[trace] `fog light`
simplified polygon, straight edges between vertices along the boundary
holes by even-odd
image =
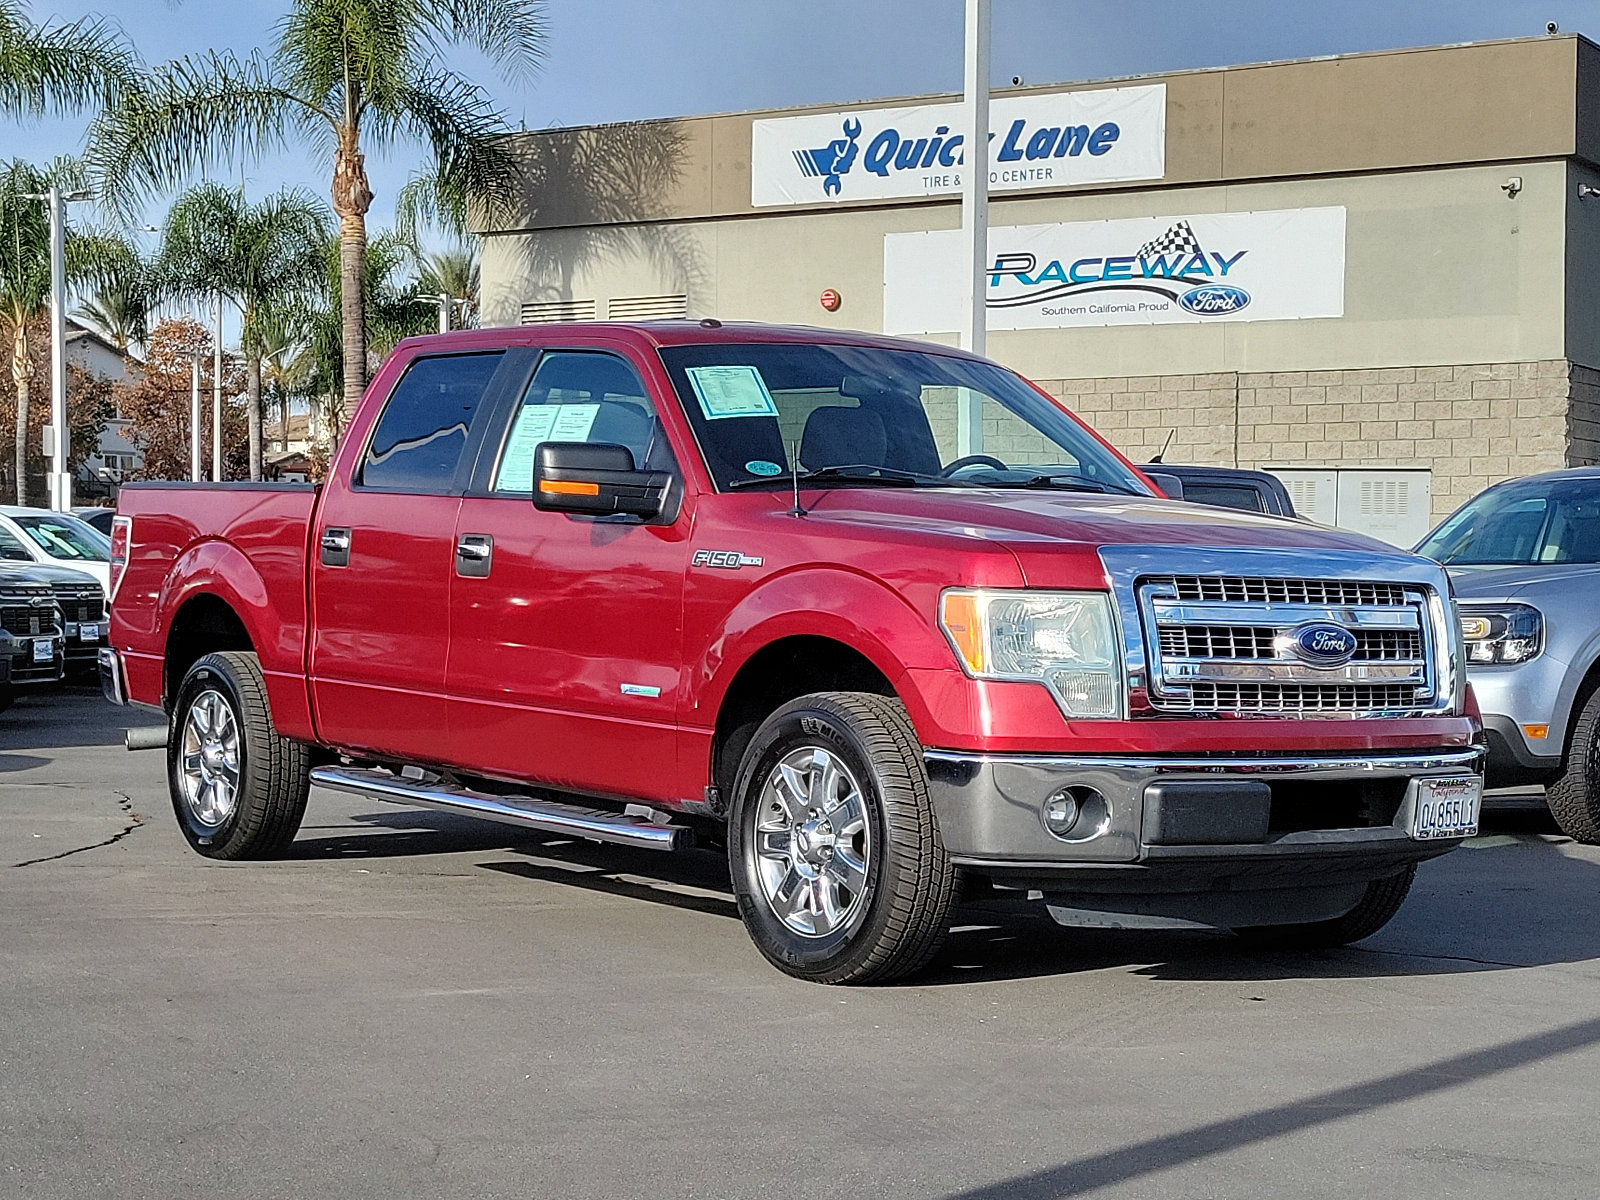
[[[1064,838],[1068,836],[1078,820],[1080,809],[1078,801],[1069,789],[1058,793],[1046,801],[1043,807],[1043,820],[1048,831],[1055,836]]]

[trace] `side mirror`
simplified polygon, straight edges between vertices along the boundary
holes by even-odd
[[[1159,488],[1166,498],[1180,500],[1184,499],[1184,489],[1181,479],[1177,476],[1169,473],[1147,468],[1142,468],[1147,479]]]
[[[673,476],[668,472],[637,470],[630,450],[622,445],[572,442],[543,442],[536,448],[532,500],[538,510],[590,515],[626,514],[648,519],[660,516],[666,506]]]

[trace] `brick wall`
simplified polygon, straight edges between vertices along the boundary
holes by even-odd
[[[1487,485],[1501,479],[1600,460],[1600,372],[1560,360],[1454,366],[1272,373],[1234,373],[1040,381],[1138,462],[1150,458],[1172,436],[1169,461],[1242,466],[1421,466],[1433,469],[1433,515],[1440,518]]]

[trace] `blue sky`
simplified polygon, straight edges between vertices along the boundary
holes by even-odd
[[[453,64],[488,86],[512,120],[531,128],[960,90],[963,0],[548,0],[551,58],[541,77],[527,87],[506,87],[481,62],[463,54]],[[1017,74],[1030,83],[1092,79],[1184,68],[1537,34],[1553,19],[1565,30],[1600,36],[1600,0],[1142,0],[994,0],[993,77],[1001,85]],[[149,62],[215,48],[245,53],[271,45],[273,27],[287,4],[268,0],[33,0],[35,19],[101,13],[120,23]],[[83,119],[23,126],[0,121],[0,155],[44,159],[81,145]],[[290,182],[327,195],[327,166],[293,154],[229,173],[256,195]],[[420,155],[410,147],[370,162],[375,194],[373,224],[389,222],[394,194]]]

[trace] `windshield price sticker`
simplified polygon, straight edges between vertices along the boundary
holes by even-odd
[[[1418,840],[1433,840],[1473,836],[1477,834],[1482,793],[1482,778],[1476,775],[1421,779],[1417,781],[1411,836]]]
[[[704,416],[708,420],[748,417],[777,417],[778,413],[772,396],[758,370],[750,365],[688,366],[686,372]]]
[[[519,412],[503,456],[495,487],[497,491],[532,492],[533,455],[538,444],[547,441],[586,441],[599,409],[598,404],[535,404],[524,406]]]

